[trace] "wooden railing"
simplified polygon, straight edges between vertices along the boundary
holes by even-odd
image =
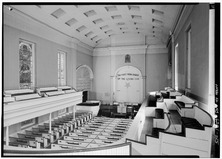
[[[133,122],[130,127],[127,133],[125,138],[134,140],[139,141],[140,139],[140,138],[144,124],[145,120],[145,110],[147,103],[148,98],[145,98],[139,110],[134,118]]]
[[[130,156],[131,154],[131,143],[121,143],[123,144],[119,144],[107,146],[93,148],[81,149],[65,149],[61,150],[49,149],[40,149],[42,150],[36,149],[23,149],[10,146],[5,146],[4,149],[4,155],[7,156],[88,156],[86,155],[94,156],[94,155],[98,156],[102,155],[106,156],[111,155],[117,155]]]

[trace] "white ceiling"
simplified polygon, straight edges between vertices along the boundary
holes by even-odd
[[[144,35],[146,38],[153,39],[157,45],[160,44],[166,44],[170,33],[173,29],[179,13],[182,6],[173,4],[174,5],[149,5],[141,4],[143,5],[129,4],[130,5],[124,4],[117,4],[111,3],[111,5],[77,5],[76,3],[70,4],[63,3],[66,5],[10,5],[15,9],[31,17],[35,20],[64,34],[68,36],[73,37],[90,46],[95,47],[101,43],[105,40],[108,39],[114,35],[139,34]]]

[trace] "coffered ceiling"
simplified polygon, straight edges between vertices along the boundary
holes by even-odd
[[[155,4],[150,4],[148,5],[145,3],[141,5],[124,3],[120,4],[116,3],[106,4],[88,4],[80,5],[76,3],[70,4],[69,2],[68,4],[64,3],[64,5],[53,4],[41,5],[11,5],[11,7],[22,13],[43,24],[61,33],[71,37],[75,38],[84,43],[94,48],[105,40],[115,35],[134,34],[139,34],[143,35],[147,38],[156,41],[156,44],[166,44],[170,34],[174,27],[181,9],[182,5],[171,4],[171,5],[166,4],[162,5]]]

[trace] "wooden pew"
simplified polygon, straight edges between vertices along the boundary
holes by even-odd
[[[36,138],[35,139],[35,140],[40,143],[40,147],[43,148],[48,146],[48,140],[46,138],[42,137],[42,133],[40,132],[28,130],[25,131],[27,135],[31,135]]]
[[[20,135],[17,139],[17,137],[9,137],[10,143],[9,141],[9,145],[14,146],[28,148],[40,148],[40,143],[39,143],[34,139],[36,138],[25,138]]]

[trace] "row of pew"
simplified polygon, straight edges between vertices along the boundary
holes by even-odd
[[[45,122],[45,123],[32,127],[30,130],[26,130],[23,132],[18,133],[14,136],[10,136],[9,139],[9,145],[12,146],[20,147],[25,148],[35,148],[39,149],[44,148],[50,148],[51,143],[54,143],[65,135],[71,132],[72,132],[79,127],[80,127],[91,120],[92,120],[92,113],[90,112],[77,112],[75,113],[76,117],[77,118],[73,119],[73,114],[70,114],[59,117],[52,120],[51,125],[51,132],[50,129],[50,123]]]

